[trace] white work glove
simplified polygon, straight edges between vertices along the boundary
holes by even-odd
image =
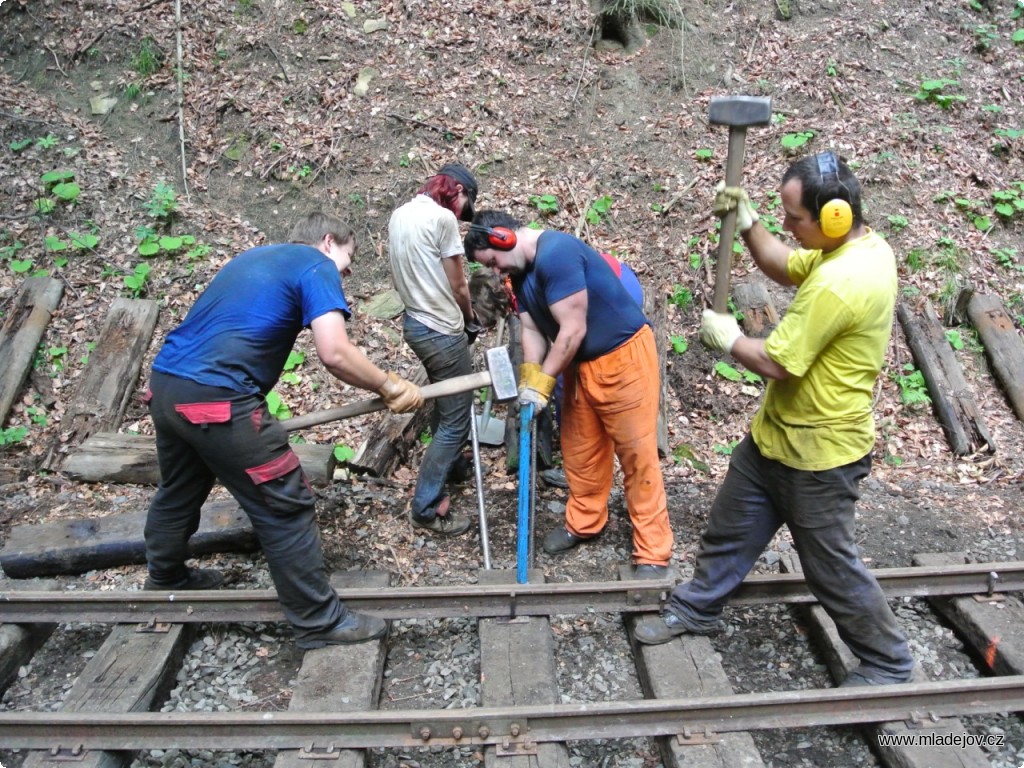
[[[725,216],[729,211],[736,210],[737,217],[736,222],[737,228],[740,233],[745,233],[749,231],[755,222],[759,221],[759,216],[753,208],[748,195],[742,187],[726,187],[724,181],[716,185],[716,195],[712,207],[713,213],[720,218]]]
[[[388,408],[395,413],[405,413],[417,409],[423,405],[424,399],[417,385],[399,376],[393,372],[388,372],[386,380],[378,391]]]
[[[705,309],[702,314],[702,321],[699,333],[700,341],[709,348],[730,354],[736,342],[743,334],[734,315],[727,313],[717,313],[710,309]]]

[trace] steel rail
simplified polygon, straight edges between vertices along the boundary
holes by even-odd
[[[389,619],[474,617],[503,618],[600,612],[618,613],[658,611],[674,583],[670,581],[639,581],[488,585],[455,585],[380,589],[352,588],[337,591],[351,608]],[[282,615],[274,590],[215,590],[178,593],[147,591],[0,592],[0,622],[13,623],[70,622],[119,623],[177,623],[281,621]],[[1024,591],[1024,560],[963,565],[872,570],[888,598],[907,596],[922,597],[978,594],[985,595]],[[782,603],[803,604],[815,602],[801,574],[749,575],[730,602],[735,605],[777,604]]]
[[[902,721],[925,728],[943,728],[940,718],[1024,710],[1024,675],[846,689],[806,690],[683,699],[669,699],[460,709],[353,712],[263,712],[133,713],[35,712],[0,713],[0,748],[64,750],[213,749],[222,750],[402,747],[432,745],[450,746],[495,744],[527,746],[541,742],[669,735],[705,739],[728,732]]]

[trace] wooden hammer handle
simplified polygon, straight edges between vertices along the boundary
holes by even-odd
[[[335,408],[319,411],[285,420],[281,422],[287,431],[293,431],[382,410],[387,407],[382,398],[377,397],[360,401]],[[425,399],[430,400],[440,397],[462,393],[491,385],[491,375],[487,370],[469,374],[425,385],[420,388],[421,393]]]
[[[722,218],[712,307],[715,312],[724,313],[728,311],[728,300],[730,285],[731,261],[737,213],[734,208]],[[729,133],[725,186],[739,186],[742,182],[742,171],[745,149],[746,128],[742,126],[731,126]]]

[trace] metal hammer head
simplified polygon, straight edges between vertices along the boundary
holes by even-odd
[[[503,402],[517,398],[518,392],[516,378],[507,347],[501,346],[486,350],[485,355],[487,367],[491,377],[491,383],[493,398],[496,402]]]
[[[769,124],[771,117],[771,97],[734,96],[714,97],[710,100],[709,114],[709,121],[713,124],[741,127]]]

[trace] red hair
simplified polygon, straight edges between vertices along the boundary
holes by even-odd
[[[458,182],[446,175],[438,175],[431,176],[417,194],[424,194],[430,197],[439,205],[451,211],[457,218],[460,214]]]

